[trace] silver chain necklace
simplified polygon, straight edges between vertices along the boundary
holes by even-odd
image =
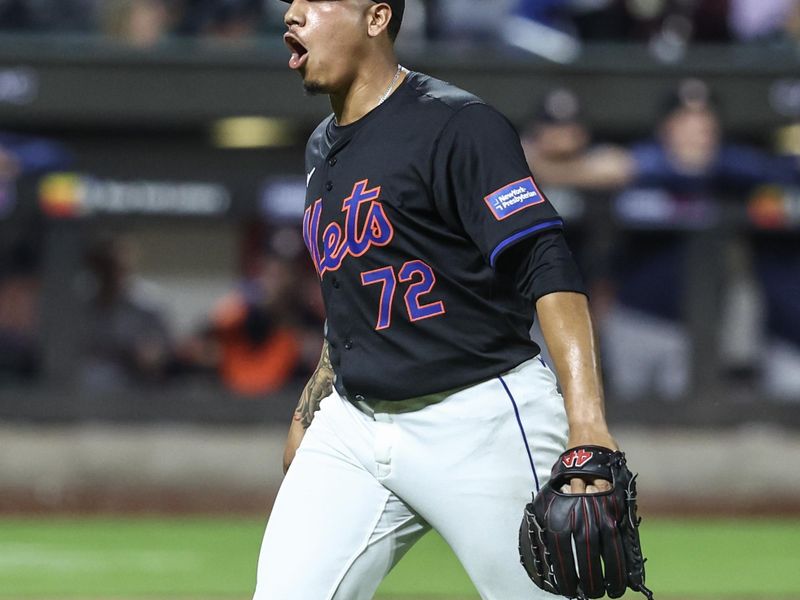
[[[400,76],[405,70],[405,69],[402,65],[398,64],[397,70],[389,86],[380,98],[377,105],[381,105],[388,97],[392,91]]]
[[[389,86],[383,94],[379,99],[377,106],[381,106],[391,93],[401,74],[406,71],[405,67],[399,64],[397,70]],[[338,125],[338,119],[334,116],[334,124]]]

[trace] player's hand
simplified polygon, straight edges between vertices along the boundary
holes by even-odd
[[[615,451],[619,450],[619,446],[608,430],[607,426],[603,424],[586,427],[571,427],[567,445],[568,449],[588,445],[601,446]],[[612,487],[611,482],[603,479],[573,478],[569,483],[561,486],[560,491],[567,494],[599,493],[609,491]]]
[[[591,494],[609,491],[611,488],[611,482],[602,479],[586,480],[579,478],[570,479],[570,484],[565,484],[561,486],[560,491],[565,494]]]
[[[293,420],[290,426],[288,435],[284,450],[283,459],[283,468],[284,474],[288,471],[289,467],[304,436],[305,430],[299,421]]]

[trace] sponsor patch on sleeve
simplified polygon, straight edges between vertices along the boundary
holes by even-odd
[[[519,211],[529,207],[543,202],[544,198],[541,194],[533,181],[532,176],[524,179],[511,183],[486,196],[484,200],[496,219],[502,220]]]

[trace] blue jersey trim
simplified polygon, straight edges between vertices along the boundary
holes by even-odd
[[[538,493],[540,489],[539,481],[527,438],[521,420],[520,414],[515,400],[503,378],[500,375],[498,378],[506,392],[512,404],[517,422],[529,460],[534,480],[536,491]]]
[[[494,268],[496,260],[499,254],[509,246],[526,237],[543,230],[556,227],[563,227],[563,220],[559,218],[542,222],[536,225],[515,233],[498,244],[491,254],[490,259],[490,265]]]

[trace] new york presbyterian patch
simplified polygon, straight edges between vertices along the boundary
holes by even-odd
[[[544,202],[544,198],[539,191],[531,176],[509,184],[484,197],[485,202],[497,220],[502,220],[523,209]]]

